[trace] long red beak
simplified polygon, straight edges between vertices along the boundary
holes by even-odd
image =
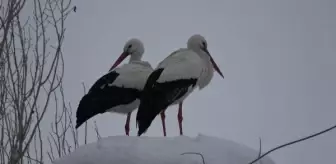
[[[224,80],[224,76],[219,68],[216,63],[213,59],[212,57],[207,49],[204,49],[205,52],[209,55],[210,59],[211,62],[214,68],[219,74]]]
[[[123,52],[115,62],[111,68],[110,67],[110,71],[117,67],[129,54],[127,52]]]
[[[211,56],[210,55],[210,59],[212,63],[214,68],[220,75],[224,80],[224,76],[219,68]]]

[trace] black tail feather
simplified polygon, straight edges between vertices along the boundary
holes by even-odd
[[[157,101],[155,96],[153,96],[146,102],[143,101],[139,107],[137,115],[137,123],[139,128],[138,132],[138,136],[140,136],[147,131],[147,130],[150,126],[152,122],[159,113],[166,108],[161,105],[159,105],[155,103],[150,103]],[[147,111],[143,112],[141,112],[145,110]]]
[[[162,73],[163,69],[157,69],[148,77],[147,81],[142,93],[140,103],[137,114],[137,122],[139,125],[138,136],[140,136],[147,131],[147,130],[156,116],[177,100],[178,100],[187,93],[190,87],[194,88],[197,82],[197,78],[179,79],[174,80],[160,83],[156,82]]]
[[[150,126],[152,122],[158,114],[168,106],[169,105],[164,105],[156,103],[154,102],[158,102],[157,98],[160,98],[155,96],[147,97],[147,100],[142,101],[140,106],[139,107],[137,115],[137,123],[139,128],[138,132],[138,136],[140,136],[147,131],[147,130]]]
[[[88,120],[99,113],[99,111],[93,109],[93,103],[94,103],[90,97],[90,95],[86,94],[81,100],[77,109],[76,116],[76,130],[79,127]],[[97,103],[96,105],[98,105]]]
[[[145,86],[142,92],[141,100],[140,105],[139,105],[137,114],[136,119],[137,124],[139,125],[138,136],[140,136],[147,131],[152,122],[159,113],[163,110],[162,107],[164,107],[163,104],[160,104],[159,101],[162,96],[160,90],[156,90],[153,86],[156,81],[162,73],[163,69],[158,69],[153,72],[148,78]]]

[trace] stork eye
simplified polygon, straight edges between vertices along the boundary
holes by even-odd
[[[206,42],[202,41],[202,45],[205,49],[207,47]]]
[[[131,43],[128,47],[128,49],[132,47]]]

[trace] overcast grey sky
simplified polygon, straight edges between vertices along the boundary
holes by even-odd
[[[171,52],[177,48],[184,47],[189,36],[196,33],[202,34],[207,39],[210,52],[225,75],[224,81],[216,73],[211,84],[203,90],[194,92],[184,103],[184,134],[190,136],[195,136],[199,133],[229,139],[258,149],[258,137],[262,138],[263,150],[268,150],[277,145],[318,131],[335,124],[336,109],[336,19],[336,0],[213,0],[171,0],[167,1],[151,0],[136,1],[124,0],[74,0],[73,4],[78,7],[77,12],[70,16],[67,22],[67,34],[64,47],[66,65],[65,84],[67,100],[71,101],[75,109],[83,94],[81,81],[89,88],[98,78],[106,72],[121,52],[124,44],[130,37],[137,37],[143,41],[146,49],[144,59],[152,63],[154,67]],[[309,141],[285,148],[270,155],[279,164],[301,164],[334,163],[336,159],[336,130]],[[93,121],[96,120],[102,136],[123,135],[126,116],[108,113],[94,117],[88,124],[93,127]],[[178,136],[177,105],[167,110],[167,136]],[[145,135],[162,136],[161,122],[158,116]],[[131,135],[136,135],[135,120],[135,111],[131,121]],[[89,131],[91,141],[96,140],[93,129]],[[83,134],[82,127],[79,134]]]

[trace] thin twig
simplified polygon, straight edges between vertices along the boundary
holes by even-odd
[[[261,155],[262,149],[261,139],[259,136],[259,148],[258,159]],[[263,161],[259,160],[259,164],[262,164],[262,162]]]
[[[207,164],[205,162],[204,156],[200,153],[194,152],[186,152],[179,155],[192,154],[200,155],[202,159],[203,164]]]
[[[309,139],[325,133],[330,131],[336,128],[336,125],[335,125],[331,127],[322,131],[318,132],[303,138],[293,141],[283,144],[272,149],[268,151],[262,155],[251,162],[248,164],[252,164],[269,154],[274,151],[280,149],[284,147],[289,146],[296,143],[307,140]]]
[[[84,138],[85,136],[84,140],[84,144],[87,144],[87,120],[85,123],[85,131]],[[82,82],[82,84],[84,91],[84,96],[86,94],[86,90],[84,82]]]
[[[96,124],[96,121],[94,121],[94,125],[95,127],[94,128],[96,133],[97,139],[98,140],[102,139],[101,138],[98,128]]]

